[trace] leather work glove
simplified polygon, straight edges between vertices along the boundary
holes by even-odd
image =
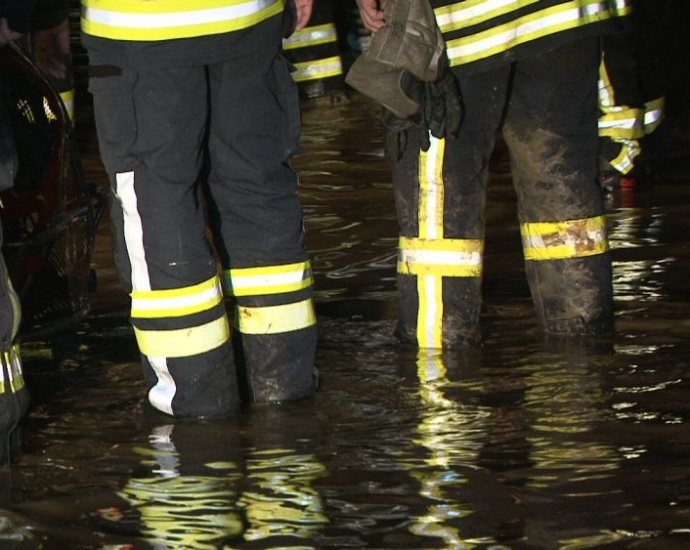
[[[446,65],[445,43],[429,0],[386,0],[385,5],[385,24],[376,30],[366,51],[354,61],[345,78],[346,83],[365,95],[369,96],[396,115],[402,118],[410,117],[419,111],[422,83],[437,81]],[[369,0],[359,0],[361,6],[366,3],[362,17],[381,12]]]
[[[418,113],[406,118],[399,117],[387,109],[383,110],[381,120],[384,136],[384,151],[389,161],[396,162],[401,158],[407,146],[408,132],[413,131],[419,132],[422,151],[428,151],[430,144],[430,134],[437,139],[456,138],[462,117],[462,105],[459,91],[456,80],[447,68],[436,81],[420,83],[423,87],[420,100],[421,107]]]

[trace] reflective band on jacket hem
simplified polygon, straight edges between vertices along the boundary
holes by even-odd
[[[566,259],[589,256],[604,253],[609,249],[604,215],[596,217],[559,222],[527,223],[522,224],[521,227],[524,255],[527,260],[547,260]]]
[[[290,50],[299,48],[315,46],[328,43],[336,42],[337,38],[336,29],[334,23],[329,23],[321,25],[308,27],[296,32],[287,39],[283,39],[283,49]]]
[[[237,306],[237,317],[236,324],[239,331],[244,334],[276,334],[300,330],[315,325],[316,319],[312,300],[309,299],[295,303],[275,306],[255,307]]]
[[[2,352],[2,363],[7,367],[8,379],[4,379],[4,369],[0,368],[0,394],[6,393],[8,384],[10,393],[16,393],[25,386],[22,372],[20,348],[18,344],[11,346],[10,351]]]
[[[398,273],[409,275],[427,275],[465,277],[478,277],[482,274],[483,250],[483,242],[479,240],[448,239],[430,240],[405,237],[399,237],[399,255],[397,267]]]
[[[220,34],[250,27],[282,12],[284,3],[279,0],[208,0],[195,2],[178,0],[82,0],[81,27],[86,34],[114,40],[145,41],[166,40]]]
[[[192,286],[172,289],[145,291],[135,291],[131,292],[132,302],[131,316],[135,318],[159,318],[171,316],[177,317],[207,311],[218,305],[224,299],[218,275],[206,281]]]
[[[530,5],[538,3],[543,0],[482,0],[469,2],[463,0],[442,6],[435,9],[437,23],[442,32],[447,32],[481,24],[494,18],[505,16],[511,12],[526,8]]]
[[[299,63],[294,63],[296,71],[292,73],[293,81],[298,82],[322,78],[327,78],[343,74],[342,64],[339,56],[333,56],[328,58]]]
[[[230,331],[227,318],[224,316],[203,325],[171,330],[144,330],[134,327],[135,333],[140,351],[147,356],[158,357],[189,357],[201,354],[217,348],[229,340],[230,336]]]
[[[469,63],[492,56],[543,37],[626,14],[632,11],[628,0],[617,0],[614,13],[610,9],[610,2],[598,0],[573,0],[519,17],[507,23],[476,34],[452,40],[447,40],[447,50],[451,66]],[[438,20],[443,32],[448,32],[466,27],[472,22],[466,19],[472,14],[463,12],[464,1],[436,10]],[[510,7],[489,15],[494,16],[523,8],[525,2],[516,0],[508,3]],[[484,21],[492,17],[483,17]]]
[[[231,289],[233,296],[251,296],[275,294],[281,294],[298,291],[313,286],[313,278],[311,272],[310,261],[296,263],[264,267],[230,269],[224,272],[227,288]]]

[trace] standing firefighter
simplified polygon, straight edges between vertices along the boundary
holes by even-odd
[[[280,55],[282,37],[305,26],[311,11],[311,0],[299,0],[287,10],[281,0],[246,2],[236,0],[83,0],[81,21],[84,44],[90,57],[90,81],[101,153],[115,197],[112,213],[117,268],[131,296],[131,317],[149,386],[149,401],[156,409],[178,417],[211,417],[231,414],[239,407],[241,391],[247,402],[279,402],[311,395],[315,389],[316,324],[312,300],[312,275],[304,244],[302,213],[297,193],[298,179],[289,162],[298,149],[300,122],[298,92],[286,60]],[[235,302],[232,343],[222,290]],[[206,213],[216,245],[213,251],[206,237]],[[223,276],[219,276],[214,251],[222,264]]]
[[[626,0],[448,1],[432,0],[433,20],[445,46],[436,77],[428,80],[418,70],[420,57],[430,61],[439,44],[429,30],[426,50],[418,44],[421,29],[430,27],[420,16],[427,0],[389,0],[384,11],[375,0],[358,0],[364,23],[376,33],[362,62],[380,65],[369,72],[396,76],[386,91],[370,87],[369,92],[389,108],[383,117],[387,151],[394,161],[393,180],[400,228],[398,274],[401,312],[396,333],[401,342],[426,348],[450,348],[478,344],[485,226],[485,205],[489,163],[497,130],[501,130],[510,152],[528,280],[538,317],[546,333],[557,335],[603,335],[613,329],[612,271],[601,192],[597,178],[598,136],[597,87],[601,36],[622,26],[630,9]],[[375,44],[379,33],[387,31],[385,43]],[[458,93],[461,98],[462,121],[459,114]],[[391,67],[404,70],[397,77]]]

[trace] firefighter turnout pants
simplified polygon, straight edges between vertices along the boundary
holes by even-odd
[[[512,176],[517,195],[517,205],[527,276],[537,315],[545,332],[560,335],[600,335],[612,331],[612,270],[601,191],[597,182],[598,131],[597,83],[600,54],[597,38],[592,38],[485,72],[458,77],[465,113],[457,139],[432,139],[427,153],[419,150],[419,134],[410,136],[403,158],[393,166],[393,182],[400,228],[398,270],[400,309],[396,333],[401,343],[427,348],[451,348],[479,345],[486,200],[489,162],[499,128],[510,151]]]
[[[311,394],[315,388],[316,324],[312,300],[312,273],[305,248],[301,206],[297,194],[298,179],[289,162],[298,147],[300,120],[298,92],[289,72],[289,64],[280,54],[257,53],[217,64],[161,69],[123,69],[116,74],[90,78],[101,154],[115,195],[111,213],[117,270],[131,295],[131,318],[149,386],[148,400],[155,408],[174,416],[206,417],[227,415],[235,411],[242,402],[276,402],[296,399]],[[231,297],[234,307],[232,339],[224,297]]]

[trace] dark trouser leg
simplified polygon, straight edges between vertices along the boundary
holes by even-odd
[[[597,182],[598,135],[597,130],[597,82],[599,62],[597,39],[588,39],[535,58],[518,62],[504,132],[510,150],[526,259],[526,270],[538,317],[548,333],[570,335],[596,335],[610,332],[613,327],[612,271],[601,190]]]
[[[132,296],[132,320],[150,387],[149,400],[154,407],[173,416],[219,416],[233,413],[240,405],[230,335],[216,263],[205,236],[203,204],[198,187],[207,116],[207,81],[204,66],[180,69],[135,71],[125,70],[119,75],[91,79],[99,141],[102,155],[115,195],[112,207],[116,262],[125,286]]]
[[[279,55],[267,56],[258,54],[210,67],[211,98],[210,171],[208,182],[212,225],[225,273],[226,290],[235,302],[235,336],[238,360],[248,400],[252,402],[272,402],[296,399],[314,393],[316,381],[315,369],[316,323],[313,307],[312,273],[305,248],[302,211],[297,193],[298,179],[289,161],[297,151],[301,126],[298,93],[285,60]]]
[[[457,139],[433,140],[429,151],[421,153],[419,135],[410,131],[404,157],[393,166],[393,180],[400,231],[398,274],[400,313],[396,334],[402,343],[427,348],[451,348],[477,344],[480,339],[479,320],[482,301],[482,277],[486,191],[489,160],[503,108],[510,68],[506,68],[459,79],[465,110],[464,118]]]

